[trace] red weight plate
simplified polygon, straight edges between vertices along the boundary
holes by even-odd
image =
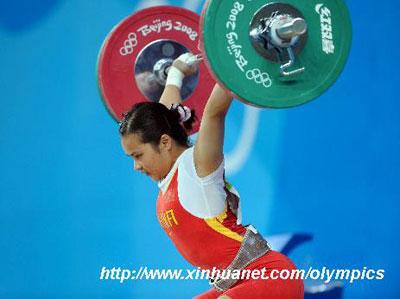
[[[119,122],[122,118],[123,113],[129,110],[136,102],[151,101],[138,85],[136,76],[137,70],[137,61],[142,61],[141,57],[148,60],[150,52],[145,52],[154,45],[161,44],[165,41],[171,42],[164,52],[173,57],[157,57],[156,61],[163,58],[176,58],[180,52],[173,55],[174,49],[171,45],[178,45],[181,52],[183,48],[194,53],[198,53],[199,37],[199,16],[193,12],[182,8],[169,6],[159,6],[138,11],[121,22],[112,30],[105,40],[99,54],[98,67],[98,83],[105,104],[111,115]],[[215,82],[210,75],[204,63],[202,61],[199,65],[199,72],[193,92],[186,97],[184,104],[192,109],[195,109],[198,120],[194,125],[192,133],[198,132],[199,122],[203,113],[205,105]]]

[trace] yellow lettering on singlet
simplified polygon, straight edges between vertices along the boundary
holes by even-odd
[[[165,215],[164,213],[160,213],[158,217],[158,219],[160,223],[163,228],[167,228],[166,222]]]
[[[165,213],[169,223],[171,224],[171,220],[174,220],[172,221],[176,224],[174,225],[178,225],[178,223],[175,217],[174,212],[171,208],[170,210],[166,211]]]
[[[178,222],[175,217],[173,209],[171,209],[164,212],[161,212],[158,216],[159,221],[161,225],[164,229],[168,229],[172,227],[174,225],[178,225]]]

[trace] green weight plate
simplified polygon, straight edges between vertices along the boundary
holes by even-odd
[[[336,81],[344,67],[351,47],[351,25],[350,18],[346,5],[340,0],[309,0],[305,1],[291,0],[276,2],[261,0],[242,0],[232,1],[210,0],[205,4],[202,15],[201,24],[203,39],[201,43],[207,64],[214,77],[226,88],[230,90],[240,99],[245,102],[259,107],[282,108],[292,107],[306,103],[319,96],[325,91]],[[296,53],[296,60],[294,68],[305,67],[305,71],[290,77],[283,77],[280,73],[280,64],[261,55],[252,44],[249,33],[252,22],[254,23],[254,16],[267,6],[276,3],[289,6],[300,12],[307,24],[307,30],[306,39]]]

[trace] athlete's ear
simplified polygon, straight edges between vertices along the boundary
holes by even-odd
[[[163,150],[168,150],[168,151],[172,149],[172,139],[169,135],[165,134],[164,134],[160,137],[159,148],[160,150],[165,149]]]

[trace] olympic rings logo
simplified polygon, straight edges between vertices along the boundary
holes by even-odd
[[[268,73],[264,72],[261,72],[261,70],[257,68],[253,69],[246,72],[246,77],[247,79],[255,81],[257,84],[261,84],[266,88],[267,88],[271,87],[272,83],[272,81]]]
[[[137,39],[137,35],[135,33],[131,33],[128,35],[128,39],[124,41],[124,46],[120,48],[120,54],[123,56],[129,55],[129,54],[133,53],[133,49],[138,43]]]

